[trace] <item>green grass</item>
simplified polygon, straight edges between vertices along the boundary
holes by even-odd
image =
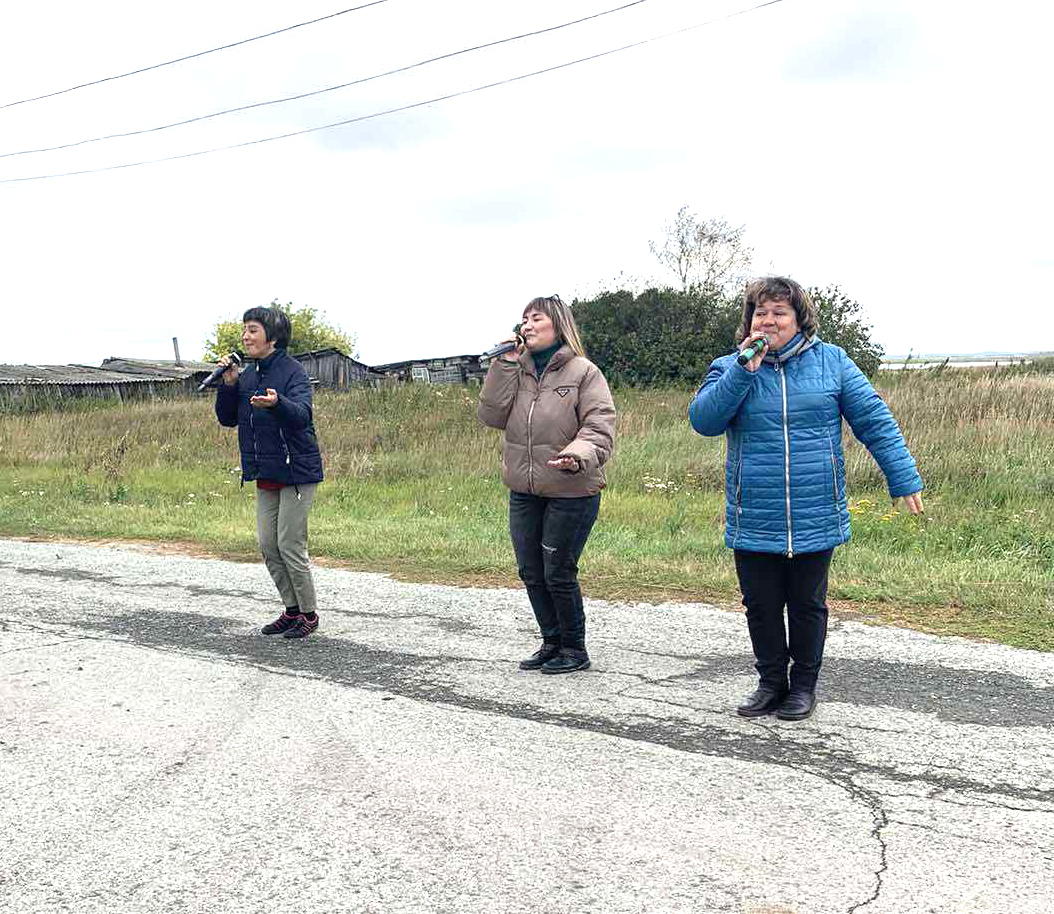
[[[835,553],[829,597],[838,613],[1046,650],[1054,649],[1054,429],[1048,405],[1054,400],[1054,374],[948,370],[882,374],[880,389],[900,422],[927,482],[925,518],[915,519],[893,510],[880,473],[867,453],[846,434],[854,539]],[[412,580],[517,585],[507,530],[507,494],[498,477],[499,436],[477,424],[474,390],[460,387],[415,385],[317,396],[316,419],[328,471],[311,517],[313,557],[352,568],[387,571]],[[255,557],[254,488],[239,486],[235,434],[217,425],[208,399],[76,408],[72,411],[0,416],[0,531],[3,535],[147,540],[234,557]],[[699,438],[686,423],[689,389],[616,390],[620,434],[598,522],[582,561],[582,581],[588,596],[638,600],[691,599],[736,604],[739,598],[730,554],[722,543],[724,440]]]

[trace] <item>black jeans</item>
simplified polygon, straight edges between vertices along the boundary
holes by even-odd
[[[780,554],[735,550],[735,563],[761,685],[781,691],[787,688],[789,660],[793,660],[789,677],[791,689],[811,692],[815,689],[821,665],[828,624],[828,609],[826,605],[828,575],[833,549],[820,552],[805,553],[789,558]],[[784,605],[787,609],[787,627],[784,626]]]
[[[520,576],[524,583],[544,640],[564,647],[585,650],[585,619],[582,596],[577,577],[579,559],[598,514],[601,495],[566,498],[548,498],[511,491],[509,513],[510,531]]]

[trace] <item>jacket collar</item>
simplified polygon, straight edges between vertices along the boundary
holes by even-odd
[[[564,342],[560,347],[552,356],[547,366],[547,370],[554,370],[558,368],[575,357],[573,350]],[[525,349],[518,359],[519,363],[524,369],[528,373],[538,377],[531,352]]]
[[[285,350],[283,349],[276,348],[272,353],[263,359],[257,361],[257,369],[261,371],[267,371],[271,366],[280,356],[285,354]]]
[[[762,361],[772,364],[777,363],[781,364],[811,348],[817,341],[816,335],[806,338],[799,332],[783,347],[776,352],[767,352]]]

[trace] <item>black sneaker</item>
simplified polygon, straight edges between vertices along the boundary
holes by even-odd
[[[263,627],[260,631],[265,635],[282,634],[296,625],[301,617],[300,614],[291,615],[284,611],[279,618]]]
[[[288,639],[295,638],[302,638],[311,634],[318,628],[319,622],[317,614],[313,620],[308,620],[302,613],[296,620],[296,624],[283,633],[283,637]]]
[[[560,645],[549,643],[543,643],[539,650],[538,650],[528,658],[519,663],[519,668],[523,670],[534,670],[539,669],[549,660],[557,656],[560,651]]]
[[[541,666],[540,671],[545,674],[553,674],[568,673],[580,670],[587,670],[590,666],[590,660],[586,651],[569,648],[561,648],[558,654]]]

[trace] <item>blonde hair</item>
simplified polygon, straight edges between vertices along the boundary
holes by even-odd
[[[524,316],[530,311],[538,311],[543,313],[552,321],[557,338],[561,340],[578,356],[587,357],[571,308],[557,294],[547,297],[537,297],[531,300],[524,310]]]

